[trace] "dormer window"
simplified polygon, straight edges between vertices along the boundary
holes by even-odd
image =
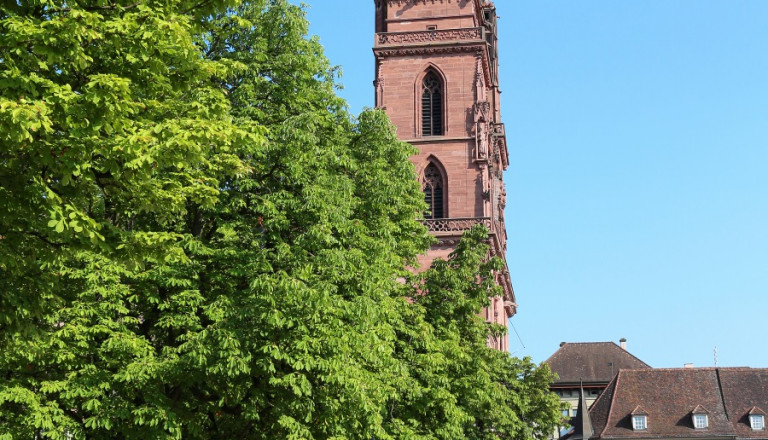
[[[647,418],[648,414],[641,406],[637,406],[631,413],[632,419],[632,424],[633,430],[638,431],[642,431],[647,430],[648,423]]]
[[[752,430],[765,430],[765,412],[761,409],[757,407],[752,407],[748,413],[750,425]]]
[[[708,429],[708,412],[703,406],[699,405],[692,411],[692,419],[693,425],[695,429]]]

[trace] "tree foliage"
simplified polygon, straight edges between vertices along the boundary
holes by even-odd
[[[424,203],[408,158],[414,148],[398,141],[386,116],[373,110],[352,119],[334,92],[337,74],[325,58],[317,39],[309,39],[303,10],[283,0],[239,2],[222,0],[104,1],[33,0],[0,6],[0,423],[0,439],[395,439],[530,438],[556,421],[556,399],[547,392],[548,370],[486,348],[487,336],[494,331],[477,316],[495,290],[491,275],[498,262],[488,259],[482,230],[471,230],[452,257],[417,276],[409,271],[431,240],[416,218]]]

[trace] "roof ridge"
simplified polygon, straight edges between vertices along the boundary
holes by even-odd
[[[726,419],[729,423],[731,422],[730,417],[728,406],[726,403],[723,387],[720,375],[720,370],[716,368],[715,370],[716,382],[717,380],[718,395],[724,411]],[[731,425],[731,429],[733,428]]]
[[[615,348],[624,353],[634,360],[648,368],[653,368],[652,366],[643,361],[633,354],[626,349],[622,347],[614,341],[609,341],[599,342],[592,341],[594,342],[565,342],[551,355],[547,358],[544,362],[549,364],[551,360],[557,357],[563,350],[563,349],[569,345],[610,345]]]
[[[640,359],[627,350],[621,347],[618,348],[621,348],[623,352],[627,354],[631,357],[638,361],[649,368],[654,368]]]
[[[700,404],[697,404],[692,411],[693,414],[708,414],[710,411],[706,409],[707,408]],[[726,417],[727,419],[727,415],[726,413]]]
[[[613,344],[619,346],[618,344],[617,344],[613,341],[590,341],[586,342],[565,342],[565,344]]]
[[[663,367],[659,368],[651,368],[652,371],[660,371],[664,372],[669,371],[669,372],[682,371],[712,371],[717,370],[723,368],[717,367]],[[650,370],[644,369],[632,369],[638,371],[648,371]]]
[[[620,378],[622,370],[620,370],[615,376],[613,380],[614,384],[613,385],[613,391],[611,395],[611,399],[608,410],[608,416],[599,437],[603,437],[607,429],[611,424],[612,412],[618,388]]]
[[[653,368],[653,370],[660,371],[675,371],[679,370],[692,371],[711,371],[715,370],[726,371],[764,371],[768,372],[768,367],[757,367],[759,368],[751,367],[722,367],[709,366],[705,367],[663,367]]]

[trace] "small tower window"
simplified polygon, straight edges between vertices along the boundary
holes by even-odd
[[[444,218],[444,181],[442,173],[434,163],[430,163],[425,169],[424,174],[423,191],[428,210],[425,214],[425,219],[433,219]]]
[[[434,71],[429,71],[424,78],[422,85],[421,115],[422,117],[422,136],[437,136],[443,134],[443,121],[442,115],[444,89],[442,82],[438,76]]]

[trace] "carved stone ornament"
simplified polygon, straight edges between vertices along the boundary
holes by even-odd
[[[384,89],[385,91],[384,83],[384,78],[380,78],[376,80],[375,79],[374,83],[376,94],[376,108],[384,108]]]
[[[455,246],[459,244],[460,240],[456,239],[438,239],[438,246],[447,246],[451,247]]]
[[[482,160],[486,160],[489,156],[489,138],[487,124],[483,121],[478,121],[476,125],[476,159]]]
[[[474,218],[455,218],[433,219],[424,220],[423,222],[430,232],[455,232],[462,233],[476,225],[481,224],[490,229],[492,228],[491,219],[488,217],[478,217]]]
[[[416,4],[443,4],[448,3],[448,4],[457,2],[462,0],[386,0],[388,5],[395,5],[402,6]]]
[[[500,149],[502,146],[502,141],[497,137],[492,137],[492,148],[491,155],[498,163],[499,161],[499,153]]]
[[[482,28],[476,28],[452,29],[440,30],[418,31],[407,32],[381,33],[377,34],[377,44],[382,45],[407,44],[419,43],[471,41],[483,40]]]
[[[475,103],[474,109],[475,117],[475,122],[481,121],[488,122],[490,118],[489,117],[491,109],[491,104],[487,101],[483,101],[481,102]]]
[[[477,102],[487,101],[487,99],[484,81],[483,82],[484,77],[482,57],[482,54],[476,54],[476,62],[475,85],[476,89],[475,94],[475,98]]]

